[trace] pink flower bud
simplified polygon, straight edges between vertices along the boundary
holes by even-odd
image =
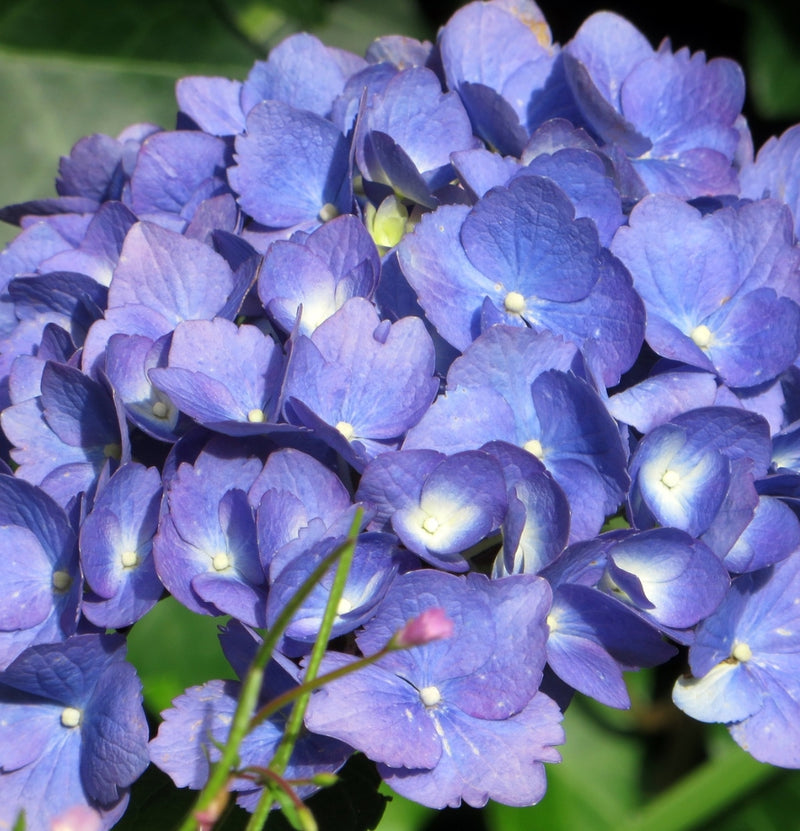
[[[103,825],[101,817],[96,811],[89,807],[84,805],[77,805],[61,813],[51,821],[51,831],[100,831]]]
[[[211,803],[204,810],[195,811],[194,817],[198,824],[198,831],[211,831],[224,812],[228,802],[229,794],[228,790],[221,790],[214,798]]]
[[[400,649],[416,646],[423,645],[432,641],[451,637],[454,630],[454,624],[441,607],[433,607],[424,610],[421,614],[407,622],[393,637],[392,643],[395,648]]]

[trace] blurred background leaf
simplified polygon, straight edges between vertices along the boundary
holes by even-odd
[[[433,39],[438,26],[461,4],[455,0],[392,0],[380,4],[367,0],[119,0],[0,0],[0,197],[0,205],[53,195],[58,161],[80,137],[97,131],[115,135],[129,124],[147,120],[170,129],[175,119],[174,80],[186,74],[216,74],[243,79],[252,63],[288,33],[302,29],[313,31],[326,43],[361,53],[377,35],[395,33]],[[775,0],[683,0],[644,7],[636,0],[616,0],[611,6],[639,26],[655,45],[669,33],[674,45],[706,50],[709,56],[729,55],[747,64],[750,92],[746,110],[758,144],[800,118],[800,6]],[[570,4],[541,3],[558,42],[568,41],[584,18],[603,4],[588,0],[574,0]],[[16,234],[15,228],[0,225],[0,246]]]
[[[793,2],[774,2],[765,4],[751,0],[738,0],[748,15],[748,26],[745,37],[745,51],[749,82],[755,104],[760,116],[766,119],[800,121],[800,4]]]
[[[424,38],[434,32],[412,0],[376,4],[368,0],[166,0],[151,3],[123,0],[0,0],[0,206],[53,195],[59,157],[84,135],[99,132],[115,135],[131,123],[149,121],[170,129],[175,123],[174,83],[185,74],[211,74],[243,79],[255,59],[266,57],[269,47],[293,31],[311,29],[327,44],[360,52],[377,36],[395,32]],[[0,246],[13,238],[17,229],[0,224]]]
[[[149,121],[169,125],[174,123],[174,105],[171,101],[176,75],[167,68],[132,69],[85,62],[67,57],[26,56],[0,51],[0,160],[0,205],[55,195],[54,182],[60,157],[83,135],[99,132],[115,135],[130,122]],[[0,244],[10,240],[19,229],[0,224]]]
[[[210,679],[232,679],[236,677],[222,652],[217,635],[219,625],[225,623],[227,619],[200,615],[188,610],[170,597],[159,602],[145,617],[135,623],[128,634],[128,658],[136,667],[143,683],[145,706],[154,715],[169,707],[172,699],[183,692],[188,686],[199,685]]]
[[[716,814],[707,824],[703,824],[698,831],[788,831],[797,825],[800,814],[800,784],[797,773],[788,771],[775,771],[773,776],[765,781],[761,787],[748,793],[746,797],[733,804],[728,805],[726,809]]]
[[[220,64],[245,65],[253,58],[251,47],[230,24],[230,16],[222,12],[227,8],[223,0],[218,3],[207,0],[165,0],[149,3],[120,0],[110,3],[105,0],[6,0],[0,20],[0,40],[7,47],[31,53],[64,54],[87,57],[109,57],[117,60],[166,62],[215,66]],[[298,0],[298,10],[309,4],[309,0]],[[313,0],[313,7],[322,12],[319,0]]]

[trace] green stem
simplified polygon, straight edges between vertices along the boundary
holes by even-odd
[[[350,534],[347,539],[329,555],[321,561],[290,599],[273,626],[265,634],[264,639],[242,683],[242,689],[229,734],[220,758],[212,768],[208,781],[201,791],[193,808],[179,827],[179,831],[195,831],[197,824],[195,813],[206,809],[213,803],[222,789],[227,787],[228,780],[238,764],[238,751],[244,737],[250,729],[250,718],[256,706],[261,689],[265,668],[281,636],[302,604],[331,566],[340,558],[351,560],[354,546],[363,513],[360,508],[356,513]],[[336,569],[338,578],[340,569]]]
[[[273,801],[275,801],[275,797],[271,786],[265,786],[254,811],[251,815],[244,831],[259,831],[265,824],[270,812]]]
[[[320,676],[306,680],[301,684],[284,692],[264,705],[254,716],[250,724],[251,729],[255,728],[265,720],[299,697],[310,693],[328,683],[374,663],[394,650],[387,645],[382,650],[369,656],[361,658]]]
[[[266,823],[273,803],[278,802],[283,810],[286,818],[292,826],[302,831],[317,831],[317,824],[311,812],[295,792],[296,784],[309,784],[305,782],[296,783],[286,780],[267,768],[258,767],[249,769],[257,772],[261,780],[267,780],[255,809],[248,822],[245,831],[261,831]]]
[[[249,670],[243,684],[241,693],[230,732],[220,758],[212,768],[208,781],[200,793],[194,807],[180,826],[180,831],[194,831],[198,824],[194,814],[209,807],[215,800],[222,789],[226,788],[231,772],[237,765],[239,748],[248,728],[249,715],[257,704],[263,677],[263,668],[254,664]]]
[[[261,831],[268,817],[273,803],[277,801],[287,805],[293,812],[299,816],[307,812],[307,808],[297,795],[292,785],[273,771],[262,767],[246,769],[255,771],[264,785],[261,795],[255,809],[248,822],[245,831]]]
[[[336,571],[318,635],[308,661],[303,686],[309,685],[315,678],[329,641],[338,606],[343,594],[354,554],[355,547],[363,516],[363,511],[360,507],[356,512]],[[283,773],[302,729],[304,716],[311,690],[304,690],[295,696],[295,703],[287,720],[282,738],[269,767],[275,772]]]

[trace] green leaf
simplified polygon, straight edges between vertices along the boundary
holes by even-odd
[[[166,0],[144,5],[138,0],[58,0],[6,0],[0,19],[0,43],[19,51],[92,56],[190,64],[249,64],[256,56],[256,50],[225,19],[225,4],[202,0]]]
[[[800,117],[800,11],[796,3],[786,4],[749,0],[738,0],[748,11],[749,25],[746,33],[747,77],[749,89],[758,113],[764,118],[793,120]]]
[[[227,618],[209,617],[191,612],[169,596],[160,602],[143,618],[134,625],[128,636],[128,658],[136,667],[143,682],[145,704],[150,711],[157,713],[169,707],[172,700],[189,686],[198,685],[212,679],[227,679],[235,677],[221,650],[217,636],[218,628]]]
[[[621,831],[691,831],[741,800],[746,800],[753,790],[776,775],[776,769],[755,760],[730,740],[727,751],[694,770],[673,786],[640,810],[626,822],[622,822],[616,827]],[[746,827],[761,831],[762,826],[753,825]],[[715,818],[713,827],[716,831],[719,827]]]
[[[419,4],[412,0],[395,0],[378,4],[371,0],[347,0],[332,5],[324,23],[312,29],[313,33],[328,45],[351,50],[359,54],[363,54],[368,45],[377,37],[392,34],[400,34],[422,39],[432,39],[434,34],[419,11]]]
[[[800,816],[800,774],[796,772],[782,771],[754,790],[747,792],[734,804],[707,824],[702,826],[702,831],[781,831],[786,831],[788,818]]]
[[[164,66],[135,70],[65,58],[30,57],[0,50],[0,157],[3,174],[0,178],[0,204],[4,205],[55,195],[54,183],[60,155],[68,154],[72,145],[82,136],[97,132],[115,135],[132,122],[147,121],[172,126],[175,118],[174,87],[176,68]],[[11,226],[0,226],[0,245],[10,240],[19,230]]]

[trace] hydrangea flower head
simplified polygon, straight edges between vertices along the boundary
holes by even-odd
[[[608,11],[591,16],[564,47],[553,42],[545,16],[532,0],[489,0],[464,5],[431,42],[379,37],[361,57],[302,33],[285,39],[242,80],[194,76],[178,82],[176,130],[138,123],[118,135],[83,138],[60,163],[56,195],[0,210],[22,233],[0,256],[0,604],[0,826],[24,809],[34,831],[84,823],[94,831],[114,824],[149,756],[181,787],[203,788],[226,740],[237,759],[221,777],[249,812],[282,776],[302,800],[360,751],[395,791],[428,806],[534,805],[546,791],[543,763],[558,761],[562,716],[575,690],[613,707],[630,707],[624,672],[657,665],[687,647],[692,676],[677,683],[675,700],[700,720],[725,719],[737,740],[760,759],[796,767],[799,674],[794,614],[800,534],[800,274],[795,127],[754,154],[742,116],[742,72],[732,61],[650,44],[632,24]],[[124,635],[167,593],[192,614],[232,618],[220,640],[239,681],[209,680],[176,697],[147,753],[138,679],[124,659]],[[283,704],[311,697],[304,725]],[[287,609],[288,627],[262,641],[253,630],[276,626]],[[322,569],[339,556],[350,572]]]

